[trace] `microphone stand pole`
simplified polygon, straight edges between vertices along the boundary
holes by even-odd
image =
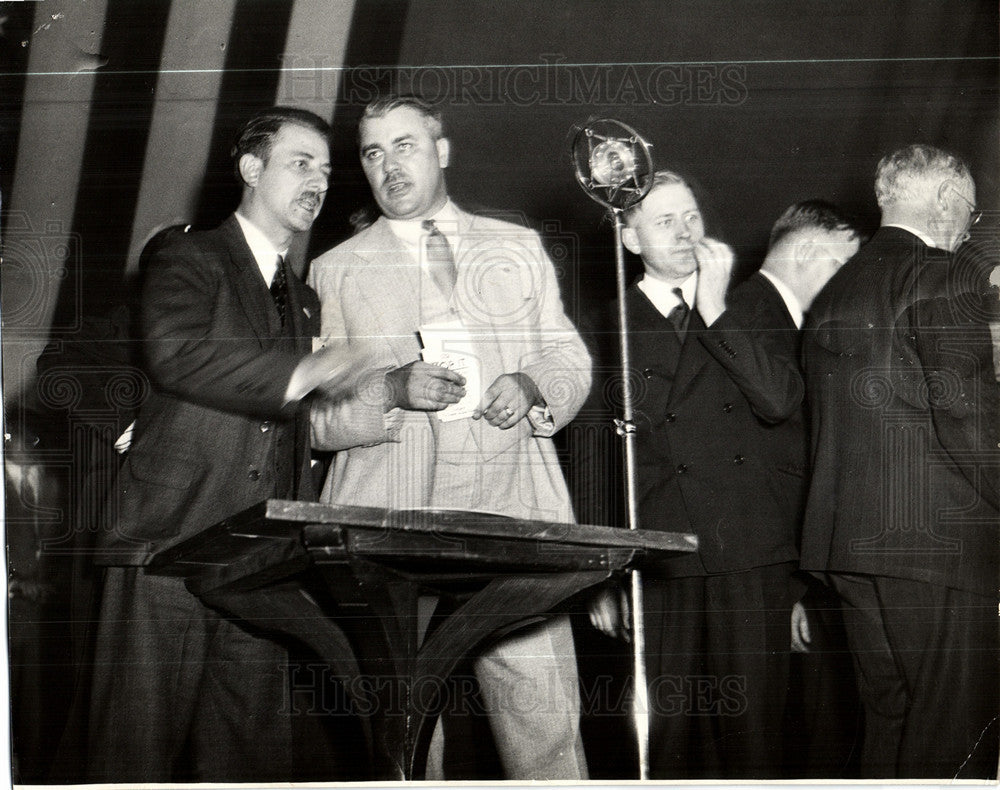
[[[636,476],[636,442],[626,301],[625,261],[622,236],[625,205],[635,205],[645,197],[652,185],[653,163],[649,151],[650,146],[636,130],[615,119],[604,118],[589,121],[576,132],[571,148],[577,182],[592,199],[609,209],[614,223],[621,375],[622,418],[615,420],[616,431],[624,440],[624,450],[628,529],[635,530],[639,528]],[[640,570],[630,570],[631,629],[633,668],[633,720],[636,732],[640,781],[649,779],[649,723],[648,688],[646,675],[643,591]]]
[[[621,209],[611,208],[615,231],[617,297],[621,374],[622,419],[615,421],[617,433],[624,439],[626,510],[628,528],[634,530],[639,528],[636,476],[636,441],[631,373],[631,365],[626,300],[626,277],[622,238],[623,214]],[[644,609],[641,571],[634,568],[629,573],[630,581],[632,653],[634,686],[633,691],[633,720],[636,731],[639,771],[639,780],[649,780],[649,722],[648,689],[645,664]]]

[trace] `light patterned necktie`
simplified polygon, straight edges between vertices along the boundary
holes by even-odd
[[[450,299],[457,280],[457,270],[451,247],[446,237],[436,226],[433,220],[427,219],[422,222],[422,227],[428,234],[426,245],[426,261],[428,272],[434,282],[445,297]]]
[[[283,257],[278,254],[277,261],[277,266],[270,285],[270,291],[279,315],[282,327],[285,325],[287,302],[287,279],[283,264]]]

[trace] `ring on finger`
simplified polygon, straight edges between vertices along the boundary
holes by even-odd
[[[504,412],[508,418],[514,415],[514,410],[512,409],[509,406],[504,408]]]

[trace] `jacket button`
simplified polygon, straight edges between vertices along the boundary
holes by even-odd
[[[265,421],[259,425],[261,433],[266,433],[271,430],[273,424],[269,421]]]
[[[670,412],[665,415],[665,421],[669,423],[673,423],[676,419],[676,414],[672,412]]]
[[[733,407],[732,403],[725,403],[723,406],[723,410],[726,414],[731,412]]]
[[[735,465],[741,465],[744,461],[745,459],[743,455],[738,454],[734,457],[733,461]]]
[[[653,377],[654,373],[653,369],[647,368],[642,371],[643,375],[646,379],[650,379]]]
[[[259,480],[261,475],[259,470],[255,469],[251,469],[248,474],[248,480],[255,481]]]
[[[688,466],[685,464],[681,464],[676,467],[676,474],[681,475],[686,474],[688,470]]]

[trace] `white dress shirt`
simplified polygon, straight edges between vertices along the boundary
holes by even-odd
[[[804,321],[804,314],[800,302],[790,288],[781,280],[769,271],[762,269],[759,272],[772,283],[781,297],[791,317],[797,328],[801,329]]]
[[[655,308],[665,317],[669,317],[670,312],[681,302],[672,289],[680,287],[684,300],[690,310],[694,309],[698,278],[698,273],[694,272],[678,286],[649,276],[645,275],[638,281],[637,286],[649,299]]]
[[[427,219],[433,220],[436,226],[446,238],[451,248],[457,266],[458,256],[458,247],[461,240],[458,231],[458,216],[452,202],[448,200],[443,207],[429,217],[420,217],[412,219],[394,219],[386,218],[391,230],[395,236],[401,240],[406,248],[425,268],[428,257],[422,248],[427,242],[430,233],[422,227],[423,221]]]
[[[277,258],[280,255],[285,258],[289,249],[277,250],[262,231],[247,218],[236,212],[235,216],[254,257],[266,285],[270,286],[277,268]]]

